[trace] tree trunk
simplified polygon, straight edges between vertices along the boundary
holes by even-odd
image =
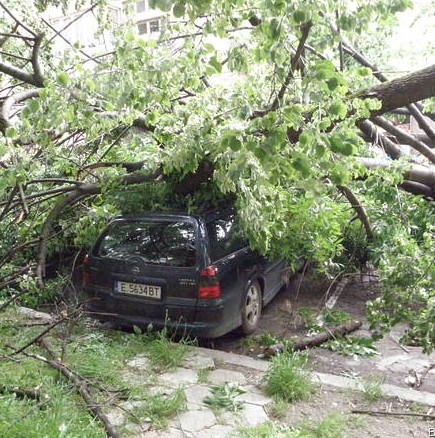
[[[401,77],[358,92],[356,96],[362,98],[376,98],[380,100],[382,104],[381,108],[372,112],[372,116],[376,115],[380,115],[388,112],[431,97],[435,96],[435,65],[426,68]]]

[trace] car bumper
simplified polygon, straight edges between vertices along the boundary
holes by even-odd
[[[88,299],[85,305],[85,310],[89,317],[102,321],[108,321],[120,326],[137,326],[145,330],[150,327],[157,330],[165,328],[178,335],[202,338],[216,338],[221,336],[237,327],[237,322],[227,320],[227,312],[224,311],[225,307],[221,300],[210,300],[207,304],[201,299],[199,304],[184,306],[180,303],[172,305],[167,303],[159,309],[158,316],[148,308],[145,302],[142,306],[136,306],[134,309],[125,303],[113,301],[109,296],[95,296]]]

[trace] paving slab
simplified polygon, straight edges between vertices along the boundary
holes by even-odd
[[[204,370],[211,369],[215,368],[215,363],[212,357],[211,357],[206,354],[202,353],[198,353],[194,353],[189,355],[183,362],[183,367],[196,370]]]
[[[234,428],[228,425],[215,425],[207,429],[202,430],[200,438],[225,438],[233,436]]]
[[[129,438],[186,438],[186,436],[180,429],[174,428],[168,428],[167,430],[159,431],[147,431],[139,435],[133,435]]]
[[[269,418],[265,411],[263,407],[258,405],[246,403],[244,405],[244,409],[241,410],[239,415],[242,420],[242,425],[252,427],[258,425],[269,420]]]
[[[177,368],[176,370],[164,373],[158,376],[158,380],[169,385],[177,387],[184,384],[195,384],[198,380],[198,374],[196,370],[192,370],[187,368]]]
[[[194,410],[188,411],[183,413],[178,416],[180,423],[180,427],[183,432],[198,433],[198,432],[211,427],[216,424],[217,420],[214,414],[211,410],[207,410]]]
[[[242,402],[256,405],[261,406],[265,406],[273,401],[271,397],[266,396],[260,393],[254,392],[248,390],[247,392],[236,397],[236,400],[238,400]]]
[[[248,368],[255,370],[264,372],[268,370],[270,364],[266,361],[228,352],[217,350],[208,349],[203,347],[197,347],[198,351],[204,353],[202,354],[208,355],[216,360],[223,362],[227,364],[242,366]]]
[[[127,361],[126,365],[130,367],[139,370],[148,371],[150,368],[150,361],[146,356],[138,355],[140,356],[136,356],[128,361]]]
[[[187,402],[188,403],[199,406],[204,404],[203,400],[206,396],[210,395],[210,386],[203,384],[196,384],[189,387],[184,390]]]
[[[208,378],[209,381],[215,384],[234,383],[242,384],[246,383],[246,379],[245,375],[240,372],[226,369],[218,368],[219,369],[212,370],[209,375]]]

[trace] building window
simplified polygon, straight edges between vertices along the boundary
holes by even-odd
[[[140,22],[137,24],[138,30],[139,35],[147,34],[148,32],[148,24],[145,20],[144,22]]]
[[[120,24],[120,13],[119,9],[109,7],[109,16],[112,23],[115,28],[119,26]]]
[[[160,30],[160,21],[158,20],[153,20],[149,22],[150,28],[150,33],[159,32]]]
[[[145,0],[141,0],[143,1],[138,1],[136,4],[136,9],[137,13],[141,13],[146,11],[147,7],[147,1]]]

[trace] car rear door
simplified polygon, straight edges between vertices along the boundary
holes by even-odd
[[[209,219],[206,224],[208,236],[209,248],[209,253],[211,262],[216,268],[221,288],[221,298],[225,308],[226,320],[232,322],[235,328],[240,322],[240,311],[243,295],[248,279],[253,276],[256,268],[255,263],[255,257],[240,229],[238,225],[236,215],[231,211],[227,211]]]
[[[196,304],[198,283],[198,265],[200,257],[198,246],[198,223],[190,216],[158,215],[151,215],[132,219],[122,219],[114,222],[107,228],[98,241],[92,253],[91,272],[91,281],[94,286],[103,296],[105,310],[129,317],[132,321],[142,319],[157,323],[168,319],[172,321],[188,321],[194,318]]]

